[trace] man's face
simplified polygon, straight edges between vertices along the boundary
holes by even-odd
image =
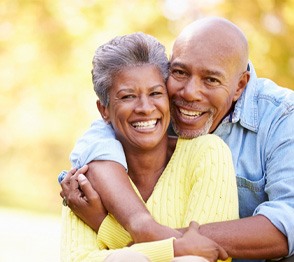
[[[204,41],[177,41],[173,49],[173,54],[171,60],[170,75],[167,84],[168,91],[170,99],[171,117],[174,130],[180,136],[186,138],[192,138],[214,131],[222,120],[228,113],[232,106],[233,102],[237,100],[243,91],[244,81],[240,80],[244,78],[245,73],[236,68],[234,61],[234,57],[229,50],[222,49],[215,43],[208,43]]]

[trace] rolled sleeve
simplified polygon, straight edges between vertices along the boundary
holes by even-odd
[[[292,110],[291,112],[283,114],[280,118],[277,125],[272,128],[271,135],[266,147],[268,159],[266,167],[266,180],[265,191],[268,196],[268,200],[260,204],[255,210],[254,215],[259,214],[266,216],[288,239],[289,256],[294,254],[294,163],[292,153],[294,149],[294,113]]]
[[[123,148],[120,142],[116,140],[114,132],[111,125],[107,124],[102,120],[95,120],[92,124],[89,130],[85,132],[83,136],[77,141],[73,150],[70,155],[70,160],[73,167],[80,168],[84,165],[94,160],[103,160],[114,161],[124,166],[127,171],[127,165],[125,156]]]
[[[254,213],[254,215],[262,215],[268,218],[277,229],[278,229],[287,237],[288,241],[288,245],[289,251],[288,256],[292,256],[294,253],[294,221],[293,217],[294,213],[294,208],[286,202],[279,202],[272,201],[268,202],[265,202],[257,207]]]

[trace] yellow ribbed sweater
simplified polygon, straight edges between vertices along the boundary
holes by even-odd
[[[212,222],[230,220],[238,218],[238,202],[236,180],[230,150],[221,139],[214,135],[206,135],[191,140],[179,139],[174,152],[166,168],[157,183],[152,194],[146,204],[149,211],[158,222],[173,228],[187,227],[192,219],[200,224]],[[61,261],[102,261],[117,248],[128,248],[143,253],[152,261],[170,261],[173,257],[173,238],[160,241],[136,244],[130,247],[125,247],[131,240],[130,236],[116,221],[111,215],[107,216],[100,227],[98,235],[71,212],[69,208],[63,207],[63,216],[61,254]],[[137,188],[133,185],[138,194]]]

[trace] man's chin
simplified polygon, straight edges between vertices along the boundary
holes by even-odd
[[[172,119],[172,124],[174,132],[180,137],[186,139],[190,139],[198,137],[202,135],[208,134],[210,129],[211,125],[210,121],[206,123],[206,124],[204,127],[200,128],[194,128],[196,129],[184,127],[180,125],[173,120]]]
[[[200,136],[203,135],[207,134],[206,132],[199,130],[182,130],[178,132],[176,132],[179,137],[186,139],[192,139]]]

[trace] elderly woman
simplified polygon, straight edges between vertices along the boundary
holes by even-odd
[[[157,222],[171,229],[170,235],[167,239],[130,245],[132,239],[130,235],[115,219],[115,213],[119,205],[115,200],[121,202],[134,201],[123,177],[118,177],[109,172],[102,182],[94,167],[89,166],[93,185],[102,201],[96,200],[97,216],[79,213],[79,218],[67,207],[63,207],[63,231],[61,255],[63,261],[103,261],[114,255],[120,256],[120,249],[138,252],[151,261],[171,261],[174,257],[195,254],[199,244],[192,233],[197,231],[197,227],[192,221],[204,223],[234,219],[238,218],[238,204],[236,183],[230,151],[223,141],[214,135],[207,135],[191,140],[179,139],[167,136],[167,130],[170,120],[169,101],[165,85],[168,74],[168,60],[163,46],[153,37],[139,32],[121,37],[117,37],[97,49],[93,61],[93,82],[95,91],[99,99],[97,106],[102,117],[113,130],[125,153],[128,166],[128,177],[134,190]],[[74,189],[78,174],[72,176],[74,172],[70,172],[62,183],[64,196],[68,197],[65,188],[69,186]],[[92,228],[99,229],[97,233],[85,224],[80,218],[89,224],[94,220],[99,222],[97,227],[91,225]],[[208,245],[214,246],[211,240],[207,240]],[[114,215],[108,214],[104,206]],[[132,256],[128,254],[130,261]],[[122,260],[115,258],[117,262]]]

